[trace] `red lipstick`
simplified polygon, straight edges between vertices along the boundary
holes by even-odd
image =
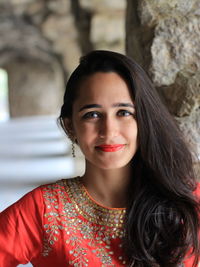
[[[126,145],[122,144],[115,144],[111,145],[103,144],[104,145],[100,145],[95,148],[97,148],[102,151],[105,152],[113,152],[117,151],[121,149]]]

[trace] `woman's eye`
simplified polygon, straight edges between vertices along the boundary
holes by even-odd
[[[85,119],[95,119],[100,117],[100,114],[97,112],[89,112],[83,115],[84,120]]]
[[[120,110],[119,112],[118,110],[118,115],[121,116],[126,116],[124,117],[128,116],[132,116],[134,114],[132,112],[125,110]]]

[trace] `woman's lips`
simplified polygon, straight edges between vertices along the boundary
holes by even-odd
[[[108,145],[104,144],[106,145],[102,145],[95,147],[98,149],[104,152],[113,152],[117,151],[121,149],[126,145],[122,144]]]

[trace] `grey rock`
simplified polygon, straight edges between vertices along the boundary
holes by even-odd
[[[183,1],[185,0],[163,0],[159,1],[153,0],[136,0],[138,1],[127,0],[126,35],[126,50],[128,55],[132,57],[143,66],[150,76],[158,91],[165,101],[170,112],[176,117],[185,136],[189,143],[194,149],[196,156],[195,166],[199,166],[200,158],[200,112],[200,44],[200,4],[199,0]],[[196,167],[197,171],[200,168]],[[200,177],[200,170],[198,174]]]

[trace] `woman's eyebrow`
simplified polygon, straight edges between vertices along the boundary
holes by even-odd
[[[96,104],[87,104],[89,105],[85,105],[79,109],[79,113],[80,112],[85,109],[100,108],[102,108],[102,105]],[[135,108],[134,105],[135,104],[129,103],[116,103],[111,106],[113,107],[128,107]]]
[[[96,108],[101,108],[102,106],[98,104],[87,104],[89,105],[85,105],[79,109],[79,112],[85,109]]]
[[[111,105],[114,107],[130,107],[135,108],[135,107],[133,103],[118,103]]]

